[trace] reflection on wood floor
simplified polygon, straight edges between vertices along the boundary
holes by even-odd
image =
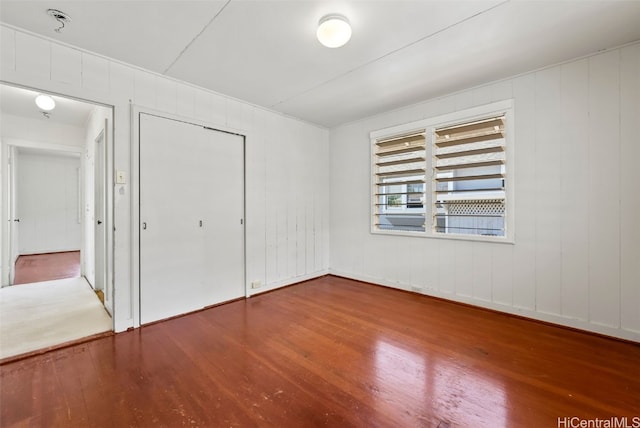
[[[621,416],[637,416],[640,408],[640,346],[409,293],[329,276],[57,351],[0,366],[0,426],[112,426],[371,427],[556,427],[560,417],[588,419]]]
[[[19,256],[15,265],[15,274],[14,285],[60,279],[80,277],[80,251],[70,251],[68,252],[47,253],[43,254],[23,255]]]

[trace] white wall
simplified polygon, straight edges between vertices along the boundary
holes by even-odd
[[[405,289],[418,289],[423,293],[633,340],[640,340],[640,170],[640,43],[450,95],[339,127],[331,131],[331,273]],[[515,245],[428,238],[370,235],[370,131],[511,98],[515,104]]]
[[[328,131],[275,113],[68,46],[2,25],[0,29],[0,80],[102,103],[114,106],[114,169],[124,171],[129,179],[128,184],[115,186],[114,199],[115,252],[114,257],[115,300],[114,305],[115,329],[119,332],[133,325],[133,296],[131,268],[132,251],[131,212],[138,207],[131,199],[131,152],[130,103],[201,121],[248,134],[246,156],[246,263],[247,281],[260,281],[263,285],[257,292],[327,273],[329,258],[329,154]]]
[[[24,153],[19,150],[16,161],[18,168],[16,184],[17,194],[17,213],[20,220],[19,227],[19,249],[19,255],[81,250],[80,198],[80,156],[74,156],[32,152]]]

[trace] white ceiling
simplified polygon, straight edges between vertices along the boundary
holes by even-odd
[[[84,102],[77,101],[67,98],[54,95],[52,97],[56,103],[56,107],[49,113],[49,118],[45,117],[35,103],[35,99],[39,92],[29,90],[8,85],[0,84],[0,111],[2,115],[6,114],[36,120],[50,122],[55,122],[82,128],[86,126],[88,118],[95,106]]]
[[[640,39],[640,1],[590,0],[561,1],[507,0],[484,1],[432,0],[247,0],[201,1],[177,0],[109,1],[89,0],[73,1],[1,0],[0,21],[110,57],[329,127],[448,93],[560,62]],[[341,13],[349,18],[353,27],[353,37],[347,45],[338,49],[323,48],[315,38],[315,29],[320,18],[329,13]],[[60,34],[53,31],[58,24],[44,12],[48,8],[57,8],[69,14],[73,20]]]

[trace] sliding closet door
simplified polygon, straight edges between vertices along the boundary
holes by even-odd
[[[140,311],[142,324],[200,309],[207,306],[240,297],[244,294],[244,228],[243,223],[244,201],[244,142],[242,137],[187,123],[146,114],[140,114]]]

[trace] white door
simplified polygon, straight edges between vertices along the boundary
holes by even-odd
[[[187,123],[141,113],[140,118],[140,318],[142,324],[200,309],[204,307],[243,296],[244,292],[244,141],[242,137]]]
[[[106,125],[104,129],[95,140],[94,184],[94,224],[95,248],[94,252],[95,256],[94,273],[95,282],[93,285],[95,290],[104,290],[105,286],[105,258],[106,254],[105,245],[106,238],[105,219],[105,188],[104,184],[105,162],[105,133],[107,128]]]

